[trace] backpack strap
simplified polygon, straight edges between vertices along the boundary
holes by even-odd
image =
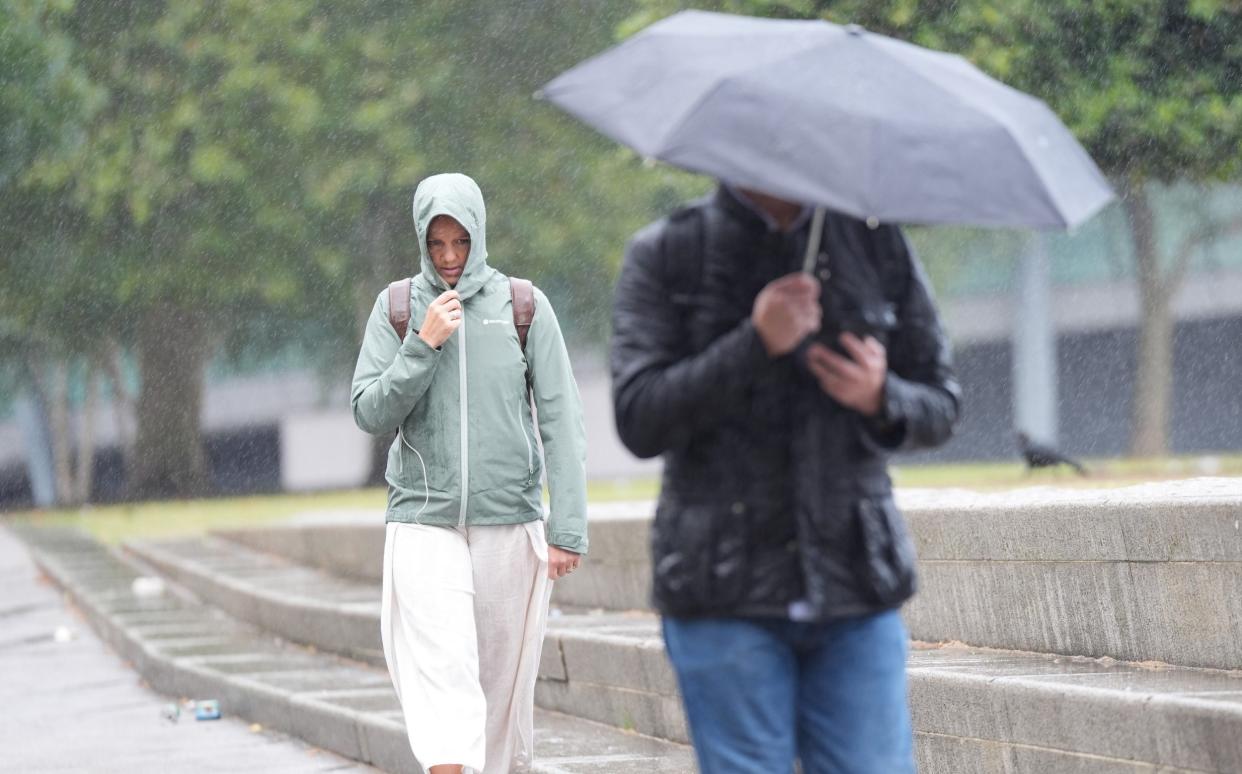
[[[664,256],[664,281],[669,291],[669,300],[682,316],[683,324],[688,331],[695,309],[701,304],[700,291],[708,235],[716,229],[718,217],[708,197],[692,203],[671,215],[664,229],[662,249]]]
[[[388,288],[389,312],[389,321],[400,339],[404,341],[407,333],[411,314],[410,304],[411,300],[411,277],[391,282]]]
[[[535,297],[533,284],[528,280],[509,277],[512,302],[514,323],[523,352],[525,354],[528,333],[535,313]]]
[[[525,352],[528,333],[534,317],[535,306],[534,285],[528,280],[510,277],[510,285],[514,323],[523,352]],[[407,333],[411,314],[410,306],[411,288],[411,278],[391,282],[388,289],[389,297],[389,323],[403,341]]]

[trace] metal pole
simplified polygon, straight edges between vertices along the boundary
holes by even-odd
[[[1013,367],[1012,374],[1015,428],[1044,443],[1057,444],[1058,416],[1056,335],[1052,312],[1052,289],[1046,235],[1036,231],[1021,259],[1012,332]]]
[[[814,273],[816,260],[821,246],[823,227],[826,211],[824,207],[816,207],[813,214],[811,224],[803,266],[803,272],[810,274]]]

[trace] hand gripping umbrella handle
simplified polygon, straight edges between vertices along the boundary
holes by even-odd
[[[811,224],[803,266],[803,272],[809,274],[814,272],[817,257],[821,246],[823,227],[826,211],[824,207],[816,207],[813,214]]]
[[[810,275],[814,274],[822,240],[822,235],[825,216],[825,208],[817,206],[813,212],[807,246],[803,264],[803,272]],[[804,369],[810,372],[807,363],[807,351],[809,347],[816,339],[816,334],[812,333],[805,338],[797,347],[794,352],[795,361]]]

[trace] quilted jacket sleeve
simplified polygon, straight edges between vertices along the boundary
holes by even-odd
[[[891,228],[877,235],[878,249],[891,251],[890,256],[902,270],[898,273],[903,279],[898,306],[898,328],[890,341],[888,352],[889,372],[886,380],[883,410],[879,424],[864,420],[864,438],[885,451],[910,450],[938,446],[949,439],[959,416],[961,392],[953,369],[950,343],[942,327],[927,277],[911,246],[899,229]]]
[[[639,232],[628,245],[614,297],[613,330],[610,359],[616,425],[621,440],[632,453],[645,459],[682,445],[697,429],[710,423],[738,404],[734,396],[749,382],[751,376],[768,364],[768,356],[749,317],[698,353],[687,352],[684,323],[667,279],[666,263],[679,257],[665,254],[661,235],[667,220]]]

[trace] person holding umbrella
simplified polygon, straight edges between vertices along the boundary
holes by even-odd
[[[769,195],[723,185],[712,195],[641,231],[628,246],[615,297],[611,362],[617,425],[622,441],[638,456],[665,455],[665,475],[653,531],[654,594],[703,773],[790,771],[796,757],[807,774],[914,772],[905,678],[907,635],[897,609],[915,590],[914,547],[893,502],[885,460],[896,449],[933,446],[948,439],[957,418],[959,397],[945,338],[924,275],[899,229],[828,212],[823,223],[823,243],[835,260],[816,277],[798,271],[815,220],[810,209]]]
[[[652,532],[653,593],[703,773],[789,772],[798,759],[805,774],[898,774],[915,771],[905,676],[907,636],[897,609],[916,589],[913,541],[894,503],[886,462],[892,452],[937,446],[951,437],[961,404],[949,348],[925,274],[897,223],[935,223],[1062,228],[1084,222],[1113,197],[1103,175],[1047,106],[988,77],[962,59],[848,26],[687,11],[667,18],[552,80],[539,95],[643,155],[721,180],[716,192],[643,229],[629,242],[615,293],[611,355],[615,416],[620,438],[638,457],[664,456],[664,476]]]

